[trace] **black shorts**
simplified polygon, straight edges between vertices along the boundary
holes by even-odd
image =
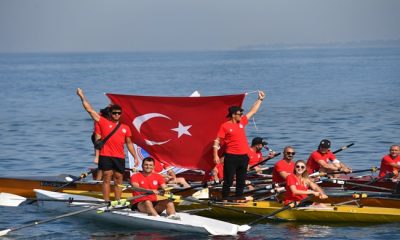
[[[133,211],[137,211],[139,210],[138,208],[138,204],[141,202],[136,202],[136,203],[131,205],[131,210]],[[153,207],[156,207],[159,203],[161,201],[153,201],[152,204],[153,202]]]
[[[105,171],[114,170],[122,174],[124,173],[125,169],[125,159],[115,157],[103,156],[99,156],[99,160],[98,167],[99,169]]]

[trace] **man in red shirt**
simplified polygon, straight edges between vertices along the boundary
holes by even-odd
[[[120,200],[122,189],[118,186],[122,184],[125,167],[125,161],[124,144],[126,144],[127,148],[134,158],[136,167],[138,164],[138,159],[133,147],[131,140],[131,132],[129,127],[122,123],[117,130],[106,142],[100,150],[98,168],[103,171],[103,178],[102,191],[104,200],[109,201],[110,189],[110,183],[113,175],[114,177],[114,191],[116,200]],[[84,109],[88,112],[92,119],[98,123],[98,128],[96,128],[96,139],[103,139],[110,134],[119,122],[122,111],[121,107],[117,105],[110,105],[110,119],[105,118],[95,111],[86,98],[82,90],[78,87],[77,94],[81,99]]]
[[[269,155],[263,159],[262,150],[268,143],[262,138],[260,137],[254,137],[252,141],[251,148],[250,146],[248,156],[249,156],[248,171],[251,166],[252,166],[262,161],[271,159],[275,156],[275,152],[271,151],[269,151]],[[260,166],[255,166],[254,169],[257,173],[262,173],[262,170]]]
[[[130,181],[132,186],[137,188],[141,188],[149,190],[153,190],[154,194],[149,195],[133,200],[132,205],[133,205],[132,209],[136,208],[141,212],[146,213],[152,216],[157,216],[165,210],[167,214],[170,218],[177,219],[176,213],[174,205],[172,201],[168,199],[157,201],[157,197],[156,194],[159,194],[159,189],[166,189],[168,185],[166,185],[163,177],[159,174],[154,172],[155,162],[152,157],[147,157],[143,159],[142,166],[143,171],[132,175]],[[142,192],[135,191],[131,194],[134,196],[142,195]]]
[[[283,151],[283,159],[282,159],[275,163],[272,176],[272,179],[274,183],[282,183],[286,181],[287,176],[293,173],[294,169],[294,159],[295,151],[294,147],[290,146],[286,146]]]
[[[382,158],[381,163],[379,177],[383,177],[387,175],[388,173],[392,173],[394,174],[394,178],[396,178],[399,176],[398,172],[400,168],[400,145],[392,145],[390,148],[390,152]]]
[[[242,196],[245,185],[245,180],[247,171],[247,167],[249,159],[248,154],[249,148],[244,128],[248,123],[248,119],[250,118],[258,111],[265,96],[264,92],[260,91],[258,93],[258,98],[247,114],[243,116],[243,109],[238,106],[233,106],[229,107],[227,116],[229,120],[222,124],[217,134],[217,138],[214,140],[213,149],[213,156],[215,164],[220,163],[220,158],[218,155],[218,150],[220,147],[220,143],[223,142],[226,148],[224,154],[224,180],[222,192],[222,197],[225,201],[229,196],[230,188],[233,183],[234,177],[236,174],[236,196]]]
[[[306,166],[307,164],[307,170],[309,174],[316,172],[326,172],[341,171],[346,173],[350,173],[352,171],[351,168],[347,167],[344,163],[338,160],[334,154],[330,151],[331,143],[328,139],[323,139],[320,143],[318,148],[319,149],[315,151],[309,156]],[[331,161],[331,163],[328,162]]]

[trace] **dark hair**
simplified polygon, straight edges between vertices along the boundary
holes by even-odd
[[[106,107],[102,109],[100,109],[100,113],[102,117],[103,116],[105,118],[110,119],[110,115],[111,111],[109,106]]]
[[[119,110],[122,111],[122,109],[119,105],[115,104],[109,106],[109,111],[111,112],[115,110]]]
[[[151,157],[145,157],[142,161],[142,165],[145,161],[149,162],[153,162],[153,165],[155,163],[153,158]]]
[[[227,118],[231,118],[233,114],[234,114],[239,111],[239,112],[243,112],[244,111],[241,107],[237,106],[232,106],[228,108],[228,114],[226,116]]]

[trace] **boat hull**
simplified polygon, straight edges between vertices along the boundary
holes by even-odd
[[[238,232],[250,229],[246,226],[241,226],[220,221],[213,219],[206,219],[200,216],[196,216],[185,213],[179,213],[180,220],[169,219],[165,217],[156,217],[127,209],[121,209],[99,213],[95,210],[85,212],[80,214],[80,216],[98,221],[100,221],[127,227],[131,229],[162,230],[187,232],[204,234],[219,235],[237,235]],[[83,208],[93,207],[93,204],[79,203],[78,202],[66,205],[66,203],[45,201],[39,201],[41,206],[48,209],[66,212],[76,211]],[[36,189],[35,192],[38,199],[62,199],[66,200],[72,198],[75,200],[97,200],[95,198],[84,196],[61,193],[52,192]],[[99,210],[103,210],[105,208],[99,208]],[[103,202],[100,199],[99,203]]]

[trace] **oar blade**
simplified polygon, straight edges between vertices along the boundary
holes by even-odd
[[[251,230],[251,226],[247,225],[239,225],[238,228],[238,232],[245,232],[249,230],[250,228]]]
[[[26,198],[21,196],[9,193],[1,192],[0,195],[0,206],[16,207],[20,205],[22,202],[26,201]]]
[[[1,231],[0,232],[0,236],[4,236],[5,235],[13,229],[6,229]]]

